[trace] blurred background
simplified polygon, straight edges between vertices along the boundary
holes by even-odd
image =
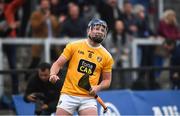
[[[86,32],[88,22],[93,18],[101,18],[107,22],[109,31],[107,37],[103,43],[104,47],[110,52],[114,59],[115,63],[113,66],[113,76],[111,86],[108,91],[113,90],[123,90],[127,89],[134,90],[150,91],[157,90],[169,90],[174,91],[180,89],[180,44],[179,46],[180,34],[179,25],[180,19],[180,14],[177,12],[180,11],[180,0],[0,0],[0,115],[16,114],[15,107],[12,98],[13,95],[23,95],[25,91],[28,81],[31,76],[36,70],[39,63],[46,62],[53,63],[58,58],[66,44],[77,39],[83,39],[87,37]],[[64,78],[66,67],[62,71],[60,75]]]

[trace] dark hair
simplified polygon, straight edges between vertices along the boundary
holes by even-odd
[[[43,62],[44,63],[40,63],[38,67],[38,69],[42,70],[43,71],[47,69],[49,69],[50,71],[51,65],[49,63]]]
[[[117,35],[117,30],[115,28],[115,24],[112,32],[112,38],[113,36],[112,41],[113,41],[116,46],[117,44],[117,38],[118,40]],[[123,31],[121,35],[122,35],[122,39],[121,43],[123,46],[126,42],[126,33],[124,28]],[[117,19],[116,18],[115,23],[118,21],[119,21],[123,22],[123,25],[125,25],[123,21],[121,19]]]

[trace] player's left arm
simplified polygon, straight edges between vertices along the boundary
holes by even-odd
[[[114,62],[111,56],[110,59],[109,57],[106,61],[105,59],[106,62],[104,63],[101,75],[102,75],[102,80],[99,85],[93,86],[91,88],[90,95],[94,95],[98,93],[97,92],[101,91],[101,90],[109,88],[111,83],[112,71],[112,66]]]
[[[98,94],[96,93],[102,90],[107,89],[110,87],[111,81],[111,74],[112,76],[111,72],[102,72],[102,80],[99,85],[95,86],[92,86],[91,88],[90,95],[93,95]]]
[[[102,75],[102,80],[100,84],[98,85],[100,90],[107,89],[110,87],[111,81],[111,72],[103,72]]]
[[[107,59],[105,65],[104,63],[103,69],[101,74],[102,76],[102,80],[100,84],[98,85],[100,90],[99,91],[104,89],[108,89],[110,87],[112,74],[112,66],[114,63],[113,59],[111,58],[113,57],[111,57]]]

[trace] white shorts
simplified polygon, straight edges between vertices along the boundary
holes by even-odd
[[[79,111],[78,112],[84,109],[89,108],[96,108],[97,110],[97,103],[95,99],[94,98],[74,96],[69,95],[65,94],[61,94],[63,95],[60,95],[59,102],[58,100],[57,108],[61,108],[70,113],[70,114],[74,114],[75,111]]]

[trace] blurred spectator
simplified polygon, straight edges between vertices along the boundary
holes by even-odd
[[[85,2],[82,9],[82,13],[87,24],[88,24],[89,21],[94,18],[98,17],[99,13],[98,15],[97,9],[93,3]]]
[[[135,17],[132,10],[133,10],[133,8],[132,4],[128,1],[124,1],[123,8],[123,20],[125,24],[125,29],[128,33],[129,35],[136,36],[137,35],[137,31],[138,29],[137,28],[136,21],[135,19],[134,21]]]
[[[148,19],[145,13],[145,9],[142,5],[138,4],[136,6],[135,4],[134,11],[136,19],[137,31],[136,37],[145,39],[149,39],[149,37],[153,35],[153,34],[150,28],[149,24]],[[140,59],[140,66],[144,67],[149,66],[153,66],[154,62],[154,46],[146,45],[142,45],[138,47],[139,54],[138,55]],[[139,78],[145,79],[146,76],[148,80],[148,88],[151,89],[156,89],[157,85],[156,81],[155,83],[155,78],[152,71],[147,72],[143,71],[141,72],[140,70]]]
[[[19,22],[17,22],[9,24],[7,22],[4,15],[4,3],[1,3],[0,1],[0,36],[3,40],[4,39],[9,36],[10,32],[14,29],[15,29],[19,26]]]
[[[139,4],[138,4],[134,6],[134,13],[136,22],[135,23],[137,27],[137,33],[136,37],[145,38],[152,36],[153,34],[152,30],[150,29],[148,17],[147,18],[146,12],[144,6],[143,6]]]
[[[50,7],[51,13],[57,17],[61,16],[62,15],[66,15],[67,14],[68,6],[68,0],[50,0],[50,4],[51,6]]]
[[[80,15],[79,6],[76,4],[72,2],[71,1],[68,5],[68,16],[64,22],[62,24],[61,36],[65,37],[64,36],[75,38],[73,37],[86,37],[86,30],[87,26],[86,22],[83,17],[80,17]]]
[[[127,35],[124,28],[124,23],[120,20],[116,20],[115,23],[115,27],[114,31],[110,31],[108,35],[106,40],[105,41],[105,46],[107,49],[112,55],[114,59],[114,67],[129,67],[129,44],[130,40],[127,37]]]
[[[153,34],[152,30],[151,30],[149,25],[148,18],[145,13],[145,9],[142,5],[138,4],[136,5],[135,5],[134,9],[135,21],[136,21],[135,23],[137,27],[136,37],[139,38],[145,39],[149,39],[150,36],[153,36]],[[154,57],[153,52],[154,54],[154,48],[153,46],[149,46],[145,45],[146,46],[141,45],[143,46],[139,46],[139,55],[138,55],[140,60],[139,64],[141,65],[139,66],[152,66],[153,64]]]
[[[22,6],[25,1],[26,0],[8,0],[10,1],[6,0],[5,3],[6,1],[6,7],[5,5],[4,13],[6,20],[8,23],[9,24],[17,22],[16,21],[16,16],[15,18],[16,12],[18,9],[18,8]],[[13,29],[10,34],[10,38],[11,37],[15,38],[17,34],[16,33],[16,29]]]
[[[130,48],[131,38],[128,37],[126,31],[125,33],[124,24],[122,20],[116,20],[115,23],[115,27],[114,31],[111,31],[109,32],[107,37],[104,42],[105,46],[107,49],[111,54],[114,60],[114,68],[125,68],[130,67]],[[120,77],[121,78],[116,78],[112,80],[116,83],[119,83],[122,81],[121,87],[128,87],[130,85],[131,81],[131,77],[129,73],[127,72],[123,72],[123,71],[119,74],[118,72],[118,77]],[[114,73],[114,77],[115,75],[117,73]],[[120,86],[119,84],[117,85]],[[113,86],[115,86],[114,84]]]
[[[67,18],[68,10],[68,5],[69,1],[67,0],[49,0],[51,1],[50,4],[51,2],[50,7],[51,13],[57,17],[59,21],[59,23],[63,23],[66,18]]]
[[[19,26],[19,22],[14,20],[14,14],[17,9],[17,5],[19,5],[17,1],[15,0],[14,1],[7,4],[6,4],[2,2],[0,2],[0,37],[3,38],[9,37],[10,38],[15,38],[16,36],[16,30]],[[3,50],[6,54],[8,61],[10,69],[16,69],[16,50],[14,45],[3,45]],[[14,94],[18,94],[19,90],[18,92],[18,86],[19,84],[17,75],[15,74],[16,73],[12,74],[12,93]],[[4,14],[6,13],[11,13],[9,14]]]
[[[46,38],[50,39],[56,37],[57,37],[59,28],[59,24],[57,18],[53,15],[52,15],[50,11],[50,7],[49,0],[41,0],[40,5],[40,9],[37,10],[33,12],[30,19],[30,23],[32,31],[32,37],[35,38],[46,39]],[[32,48],[32,60],[30,64],[29,68],[35,68],[38,64],[41,59],[41,56],[42,46],[37,45],[33,45]],[[56,50],[55,49],[51,49],[51,53],[54,55],[55,55],[53,59],[56,59],[56,56],[58,56],[58,54]]]
[[[180,32],[177,26],[178,26],[177,23],[178,23],[177,21],[176,14],[173,10],[169,9],[165,11],[162,18],[159,23],[158,31],[158,35],[159,35],[165,38],[165,39],[178,40],[180,39]]]
[[[22,6],[22,10],[21,8],[22,13],[21,20],[21,26],[19,30],[18,35],[20,37],[26,37],[27,36],[27,32],[26,34],[28,27],[29,29],[28,25],[29,27],[28,23],[31,13],[31,8],[32,0],[25,0],[24,4]]]
[[[28,82],[27,88],[25,92],[24,99],[27,102],[34,102],[36,105],[35,109],[35,113],[41,115],[49,115],[54,112],[55,112],[57,103],[59,98],[60,92],[59,88],[60,89],[61,88],[60,86],[56,86],[54,85],[50,82],[49,81],[50,68],[50,64],[46,63],[41,63],[38,68],[38,72],[33,75]]]
[[[173,10],[169,9],[164,12],[163,16],[159,22],[159,24],[157,30],[157,34],[167,40],[179,40],[180,38],[180,32],[177,26],[177,22],[178,23],[176,18],[176,14]],[[167,51],[162,47],[157,47],[155,51],[155,65],[159,66],[163,66],[165,62],[164,62],[167,57],[168,59],[167,55]],[[156,76],[159,76],[158,72]]]
[[[122,13],[118,6],[118,1],[116,0],[106,0],[108,1],[98,0],[100,1],[96,4],[98,4],[97,9],[100,15],[101,19],[105,20],[107,22],[109,30],[113,30],[114,28],[115,20],[120,19],[122,19]]]
[[[172,40],[166,40],[164,44],[164,46],[165,50],[166,50],[171,54],[170,61],[170,66],[180,66],[180,45],[179,43],[176,47],[176,42]],[[176,70],[171,70],[170,73],[170,80],[172,84],[172,89],[180,89],[180,71]]]

